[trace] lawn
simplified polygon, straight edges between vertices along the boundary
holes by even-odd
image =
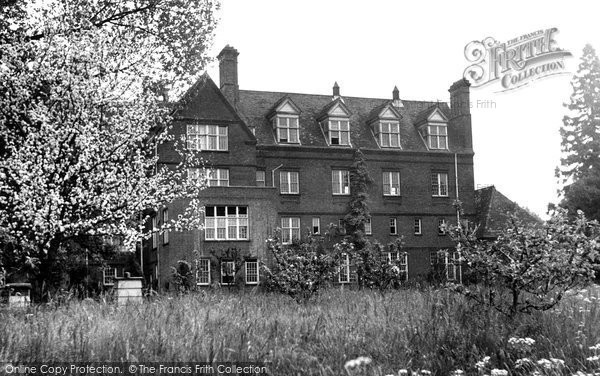
[[[389,375],[402,369],[431,371],[437,375],[448,375],[459,369],[468,374],[477,374],[477,363],[482,366],[486,357],[485,373],[495,368],[531,374],[534,369],[544,374],[573,374],[577,371],[599,371],[599,362],[593,358],[600,350],[589,349],[600,342],[600,293],[597,288],[571,294],[557,309],[528,316],[522,315],[510,320],[498,313],[472,305],[463,298],[445,290],[411,289],[390,292],[384,296],[374,292],[331,289],[304,306],[285,296],[248,291],[233,293],[219,291],[178,296],[164,296],[140,305],[117,307],[113,304],[93,301],[73,302],[56,307],[44,306],[32,307],[27,312],[3,309],[0,313],[0,362],[57,361],[195,362],[216,361],[221,362],[266,361],[274,375]],[[370,365],[345,369],[346,362],[361,356],[370,358]],[[515,339],[528,337],[536,341],[531,347]],[[519,358],[528,358],[519,362],[523,366],[515,368]]]

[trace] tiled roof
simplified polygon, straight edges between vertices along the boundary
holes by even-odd
[[[506,228],[507,222],[513,213],[526,225],[537,225],[541,224],[541,219],[527,211],[495,189],[494,186],[487,187],[475,190],[476,225],[478,225],[477,234],[477,238],[495,238]]]
[[[268,145],[276,143],[272,127],[267,118],[269,111],[285,97],[290,98],[300,110],[300,141],[302,145],[317,146],[327,146],[326,140],[317,119],[324,109],[328,108],[332,103],[332,95],[322,95],[240,90],[238,109],[240,115],[249,127],[255,129],[255,134],[259,144]],[[351,142],[354,147],[378,149],[379,148],[367,121],[374,110],[380,108],[391,101],[387,99],[349,97],[343,97],[343,102],[350,112]],[[415,119],[424,111],[438,104],[432,101],[420,101],[402,100],[404,107],[397,109],[401,115],[400,126],[401,145],[403,150],[425,151],[427,150],[414,124]],[[449,107],[447,103],[439,103],[442,111],[448,116],[449,112]]]

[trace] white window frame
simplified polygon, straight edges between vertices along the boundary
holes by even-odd
[[[432,196],[435,197],[448,197],[449,188],[448,183],[448,172],[431,172]]]
[[[103,285],[106,286],[114,286],[114,282],[117,277],[117,268],[115,267],[109,266],[104,268],[103,269]],[[107,271],[111,271],[108,274]]]
[[[438,218],[438,235],[442,236],[447,234],[446,227],[447,229],[447,223],[445,218]]]
[[[209,170],[208,179],[208,186],[210,187],[225,186],[229,186],[229,169],[223,168],[214,168]]]
[[[245,283],[249,285],[257,285],[259,282],[260,278],[259,265],[258,260],[248,260],[250,261],[245,261]],[[250,264],[255,264],[255,271],[256,271],[255,275],[251,275],[254,277],[251,281],[248,277],[252,274],[249,274],[249,265],[252,265]]]
[[[446,254],[445,258],[445,262],[446,280],[451,281],[460,280],[462,271],[462,266],[460,262],[460,253],[456,251],[449,254]]]
[[[349,255],[346,253],[342,253],[342,259],[343,261],[339,267],[338,278],[338,282],[341,284],[346,284],[350,283],[350,266]],[[342,273],[343,270],[346,273]],[[345,278],[342,277],[344,276]]]
[[[221,285],[234,285],[235,283],[236,270],[235,269],[235,261],[227,260],[223,260],[225,261],[221,261],[221,276],[220,274]],[[233,281],[229,282],[224,282],[224,277],[227,276],[231,276]],[[231,274],[229,274],[225,273],[224,266],[226,269],[229,265],[230,267]]]
[[[349,118],[329,118],[327,122],[328,126],[328,140],[330,146],[351,146],[350,133],[350,123]],[[337,138],[338,143],[333,143],[334,138]],[[344,143],[344,134],[346,137],[346,143]],[[333,136],[337,134],[338,138]]]
[[[438,251],[434,251],[436,252],[430,252],[429,257],[430,255],[430,265],[433,266],[437,264],[439,259],[439,255]]]
[[[256,173],[256,186],[263,187],[267,186],[266,185],[266,171],[262,170],[257,170]]]
[[[365,235],[372,235],[372,222],[371,218],[367,218],[365,222]]]
[[[228,151],[228,127],[226,126],[199,124],[187,124],[187,147],[189,150],[204,151]]]
[[[300,144],[299,135],[299,116],[295,115],[277,115],[274,120],[276,124],[276,129],[277,143],[284,144]],[[295,120],[295,127],[293,123],[292,125],[292,120]],[[295,135],[295,139],[291,138]]]
[[[401,194],[400,188],[401,182],[401,176],[399,171],[383,171],[382,175],[383,179],[383,196],[400,196]]]
[[[169,219],[169,215],[168,208],[164,208],[162,212],[163,222],[163,227],[165,227],[163,231],[163,245],[165,245],[169,244],[169,229],[164,226],[168,225]]]
[[[319,235],[320,233],[320,218],[318,217],[313,217],[312,220],[312,233],[315,235]]]
[[[201,258],[196,260],[196,284],[200,286],[206,286],[210,285],[211,281],[211,260],[207,258]]]
[[[300,226],[301,222],[299,217],[281,217],[282,244],[291,244],[294,239],[300,240]]]
[[[299,194],[299,171],[280,171],[280,194]]]
[[[157,249],[158,247],[158,220],[156,214],[152,219],[152,247],[153,249]]]
[[[448,150],[448,141],[447,124],[443,123],[428,123],[427,127],[427,131],[428,145],[430,149],[435,150]],[[441,139],[445,143],[442,147]]]
[[[347,170],[343,170],[334,169],[332,172],[332,194],[335,195],[346,196],[350,195],[350,172]]]
[[[400,126],[398,121],[380,120],[378,126],[378,135],[379,143],[380,147],[385,148],[401,148],[400,139]]]
[[[387,252],[387,259],[389,264],[392,264],[392,261],[399,261],[398,264],[400,271],[401,274],[404,274],[404,281],[408,281],[408,253],[406,252],[402,252],[397,251],[393,252]]]
[[[414,220],[414,224],[413,228],[414,232],[414,235],[422,235],[422,220],[419,218],[415,218]]]
[[[249,240],[249,233],[250,229],[249,218],[249,209],[247,206],[223,205],[210,205],[205,208],[205,240],[216,241],[224,241]],[[217,210],[220,206],[225,208],[225,214],[221,216],[218,215]],[[235,228],[236,236],[230,236],[230,228]],[[229,208],[235,208],[235,214],[229,214],[230,210]],[[209,212],[208,208],[212,208],[213,215],[209,216],[208,213]],[[242,214],[240,208],[245,208],[246,214]],[[219,230],[224,230],[224,235],[220,236]]]
[[[397,220],[396,218],[391,218],[390,217],[389,222],[390,235],[398,235],[398,231]],[[394,231],[392,231],[392,226],[394,229]]]

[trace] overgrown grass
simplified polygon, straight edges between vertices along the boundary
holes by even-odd
[[[4,310],[0,312],[0,361],[14,363],[36,361],[129,361],[142,362],[267,361],[274,375],[347,375],[344,365],[347,361],[362,356],[369,356],[373,362],[360,374],[381,375],[397,373],[399,369],[428,369],[439,375],[447,375],[457,369],[476,375],[475,363],[490,355],[491,368],[514,370],[515,353],[507,344],[510,337],[532,337],[536,342],[531,352],[526,354],[530,360],[557,358],[566,361],[562,371],[566,374],[597,369],[598,364],[586,359],[594,355],[589,348],[600,342],[600,303],[597,290],[568,297],[558,309],[529,316],[518,316],[512,321],[497,313],[473,306],[461,297],[443,290],[402,290],[391,292],[385,296],[372,292],[333,289],[325,292],[313,302],[301,306],[286,296],[246,292],[232,294],[225,292],[197,293],[179,297],[160,297],[156,301],[123,307],[92,301],[74,302],[58,307],[34,307],[25,312]]]

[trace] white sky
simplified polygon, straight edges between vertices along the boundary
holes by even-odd
[[[596,1],[513,1],[493,2],[473,1],[343,1],[223,0],[212,56],[216,56],[223,46],[230,44],[239,50],[239,83],[241,89],[322,94],[330,94],[334,81],[339,83],[342,95],[384,98],[390,98],[394,84],[398,86],[401,99],[449,101],[448,87],[461,77],[468,63],[464,56],[464,47],[469,42],[491,36],[502,42],[536,30],[557,27],[559,31],[555,38],[559,47],[571,51],[574,56],[566,61],[567,71],[575,73],[584,46],[587,42],[600,50],[600,3]],[[559,131],[571,91],[571,74],[544,79],[508,93],[493,93],[498,89],[472,88],[471,99],[475,106],[478,100],[495,101],[495,108],[472,108],[473,140],[475,152],[475,184],[493,184],[507,197],[545,217],[547,203],[557,201],[557,182],[553,173],[560,160],[560,140]],[[218,65],[214,62],[207,70],[218,83]]]

